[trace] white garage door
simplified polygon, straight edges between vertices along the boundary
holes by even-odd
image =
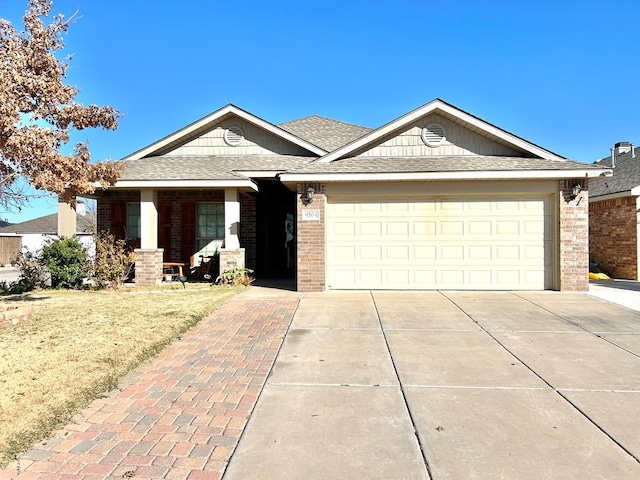
[[[327,210],[327,259],[328,287],[335,289],[539,289],[551,288],[551,219],[549,197],[526,198],[442,197],[408,199],[344,199],[328,197]]]

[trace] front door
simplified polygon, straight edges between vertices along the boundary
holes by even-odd
[[[260,278],[273,277],[284,278],[288,277],[295,278],[296,257],[295,218],[296,195],[279,182],[275,181],[260,181],[257,202],[257,261],[256,276]]]

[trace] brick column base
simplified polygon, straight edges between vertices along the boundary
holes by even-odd
[[[245,268],[245,248],[240,248],[238,249],[221,249],[219,256],[220,260],[219,273],[220,274],[226,270],[236,268]]]
[[[135,249],[135,282],[136,286],[151,286],[160,285],[162,278],[163,268],[162,266],[164,249]]]

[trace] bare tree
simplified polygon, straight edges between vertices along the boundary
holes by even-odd
[[[30,196],[21,186],[19,179],[23,178],[34,188],[56,193],[89,194],[94,192],[97,185],[106,187],[115,183],[121,173],[121,166],[114,162],[92,162],[89,150],[85,143],[76,144],[73,154],[63,155],[60,148],[69,142],[71,129],[97,128],[116,129],[119,113],[110,106],[83,105],[74,101],[79,90],[64,83],[69,57],[59,61],[55,54],[64,48],[63,37],[67,32],[73,16],[68,20],[62,15],[52,16],[50,24],[44,24],[51,11],[52,0],[30,0],[24,16],[24,31],[17,31],[8,20],[0,18],[0,205],[6,209],[14,209],[26,203]]]

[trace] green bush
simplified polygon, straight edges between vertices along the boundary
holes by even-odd
[[[41,261],[47,268],[51,277],[51,284],[52,288],[78,288],[82,286],[83,278],[87,276],[88,272],[88,268],[87,253],[84,247],[77,238],[73,237],[67,238],[62,238],[48,242],[42,249],[40,256]]]

